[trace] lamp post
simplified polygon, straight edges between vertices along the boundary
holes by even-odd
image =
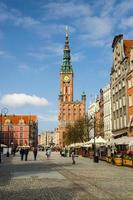
[[[8,158],[10,154],[9,153],[9,149],[11,146],[12,134],[11,134],[13,126],[12,127],[12,123],[9,123],[8,126],[8,145],[7,156]]]
[[[96,129],[95,125],[96,127],[95,115],[94,113],[94,162],[96,162],[96,143],[95,139],[96,135]]]
[[[0,164],[1,162],[1,150],[2,136],[3,136],[2,131],[2,121],[3,113],[5,117],[8,112],[8,109],[5,107],[1,109],[1,123],[0,136]]]
[[[91,116],[92,121],[93,119],[93,129],[94,131],[93,136],[94,142],[93,147],[94,153],[93,160],[94,162],[98,162],[98,155],[96,155],[96,122],[95,113],[93,113],[93,117]]]

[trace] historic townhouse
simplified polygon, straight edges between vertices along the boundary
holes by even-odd
[[[68,36],[68,32],[66,32],[66,37],[64,49],[63,64],[61,65],[60,76],[60,86],[59,105],[59,114],[58,118],[59,122],[59,126],[58,130],[59,134],[59,144],[60,146],[64,146],[65,145],[64,140],[64,136],[66,128],[66,125],[70,123],[73,123],[80,118],[85,116],[86,98],[86,96],[84,92],[81,97],[81,101],[73,101],[73,79],[74,75],[71,63],[70,51],[69,44]]]
[[[13,145],[16,146],[20,145],[21,146],[25,145],[36,146],[38,143],[38,125],[37,116],[33,115],[27,116],[29,115],[7,115],[5,116],[0,116],[1,129],[2,135],[2,143],[7,145],[9,146]]]
[[[133,136],[133,45],[130,49],[130,61],[129,61],[130,63],[127,74],[127,89],[128,105],[128,134],[129,136]]]
[[[117,35],[119,36],[115,36],[112,44],[113,54],[113,63],[111,73],[111,96],[112,116],[112,131],[114,138],[119,137],[123,135],[127,135],[128,133],[128,111],[127,106],[128,108],[127,93],[126,80],[127,72],[129,67],[130,49],[132,45],[133,47],[133,40],[125,40],[123,39],[123,35]]]
[[[100,136],[104,137],[104,102],[103,95],[103,91],[104,90],[100,89],[99,101],[99,105],[100,117],[100,125],[99,123],[100,129]]]
[[[103,88],[103,94],[104,110],[104,138],[109,141],[111,139],[112,135],[112,124],[111,109],[111,93],[110,84],[109,84]]]

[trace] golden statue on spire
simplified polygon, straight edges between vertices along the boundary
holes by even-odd
[[[68,26],[66,26],[65,29],[66,33],[66,37],[68,37]]]

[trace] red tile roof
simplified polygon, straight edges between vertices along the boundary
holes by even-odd
[[[37,116],[35,115],[9,115],[5,116],[0,116],[0,122],[1,124],[1,119],[3,124],[6,119],[10,119],[13,124],[18,124],[19,122],[19,120],[23,119],[25,124],[29,124],[29,121],[32,120],[34,122],[38,121],[37,120]]]
[[[124,40],[124,48],[125,54],[129,61],[130,57],[130,48],[133,47],[133,40]]]

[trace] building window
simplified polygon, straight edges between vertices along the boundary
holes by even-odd
[[[68,94],[70,94],[70,87],[68,87]]]
[[[129,79],[128,82],[128,88],[131,88],[131,79]]]
[[[116,129],[116,120],[114,120],[114,129]]]
[[[126,127],[126,115],[124,115],[124,127]]]
[[[123,109],[123,114],[126,115],[126,106],[124,106]]]
[[[121,83],[119,81],[119,90],[121,90]]]
[[[125,80],[123,78],[122,83],[122,87],[125,87]]]
[[[130,121],[129,119],[130,125],[130,127],[133,127],[133,115],[130,115]]]
[[[120,116],[122,116],[122,107],[120,110]]]
[[[116,110],[118,110],[118,101],[116,101]]]
[[[115,103],[113,103],[113,111],[115,111]]]
[[[65,87],[65,92],[67,95],[68,89],[67,91],[67,87]]]
[[[123,101],[123,106],[127,105],[126,104],[125,100],[125,96],[122,97]]]
[[[120,67],[118,70],[118,75],[122,74],[120,72]]]
[[[133,88],[133,77],[131,78],[132,86]]]
[[[119,102],[119,106],[121,109],[122,105],[122,99],[120,97]]]
[[[123,128],[122,117],[120,117],[120,128]]]
[[[117,129],[119,129],[119,118],[117,118]]]
[[[112,91],[113,95],[115,94],[115,90],[114,87]]]
[[[129,95],[129,107],[133,106],[133,95]]]

